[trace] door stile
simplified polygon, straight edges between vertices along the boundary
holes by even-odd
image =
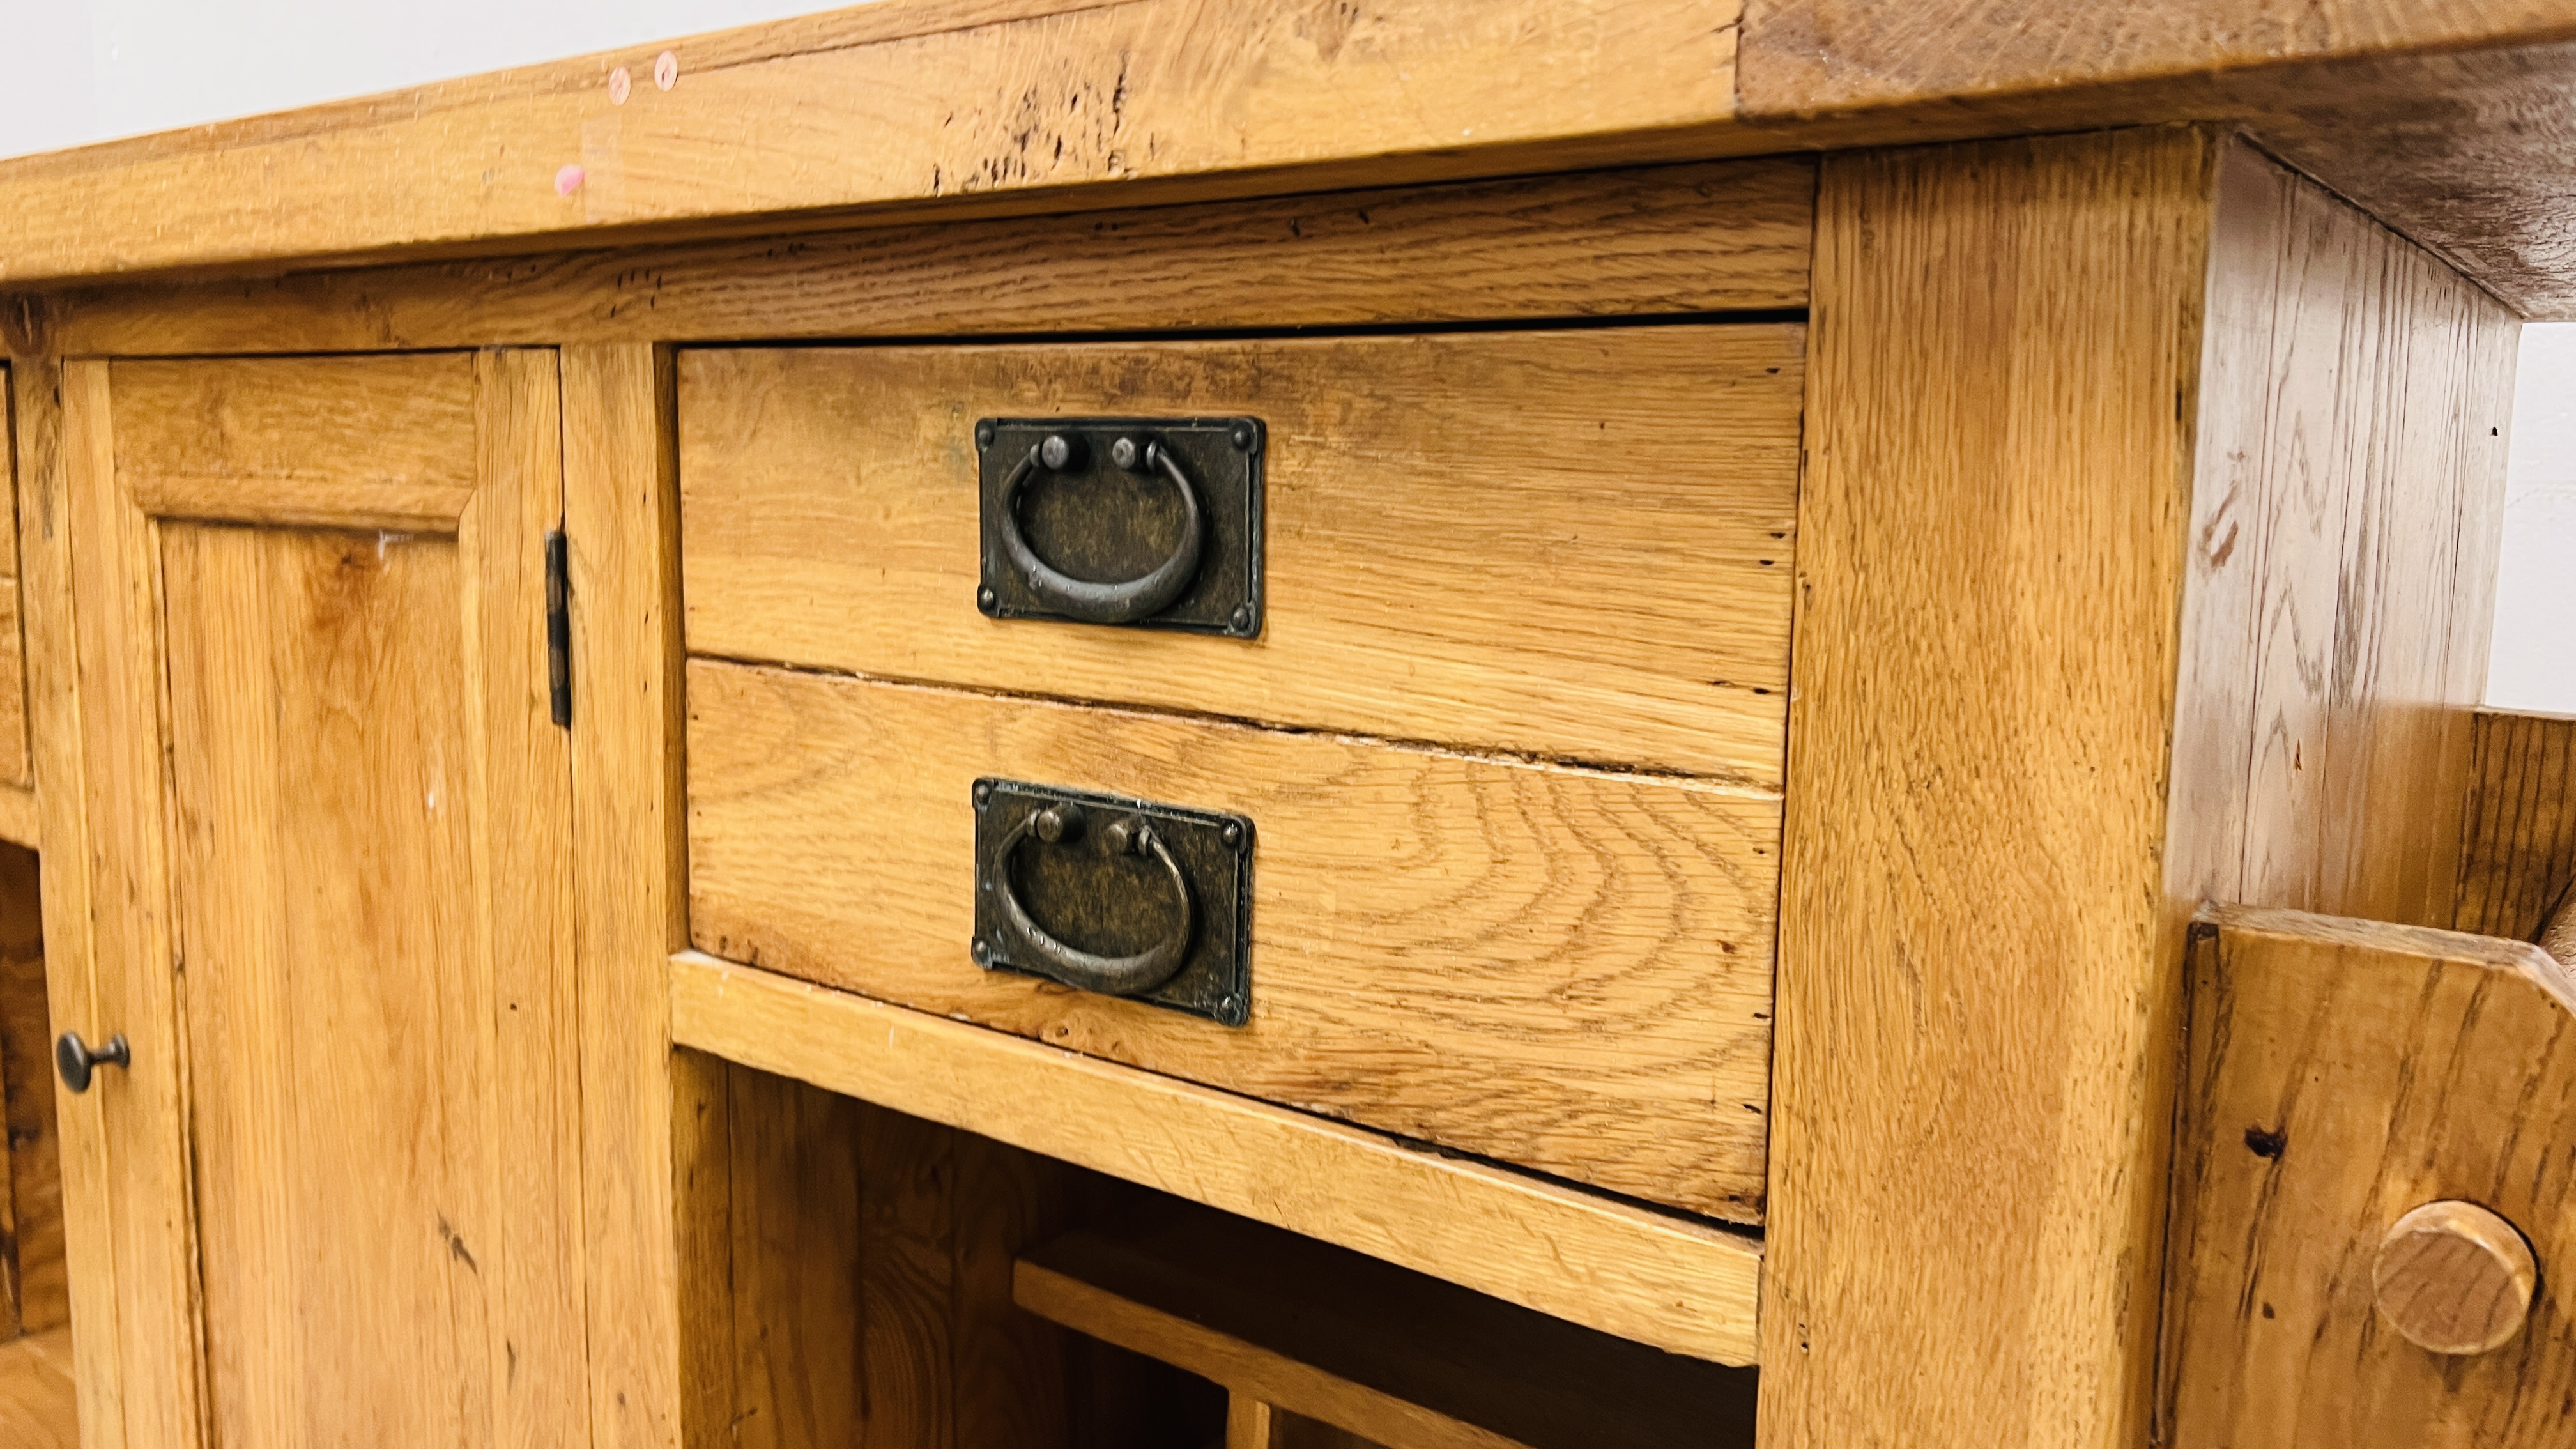
[[[500,1444],[538,1449],[588,1441],[579,1022],[572,885],[572,786],[569,737],[552,722],[546,622],[546,535],[564,519],[561,383],[553,350],[511,349],[478,354],[478,490],[458,524],[475,602],[467,633],[469,691],[484,704],[477,717],[476,795],[489,824],[474,831],[485,960],[494,1003],[493,1060],[478,1064],[502,1088],[489,1099],[503,1116],[484,1140],[498,1145],[501,1305],[494,1332],[495,1384],[503,1386]]]
[[[74,1316],[108,1306],[121,1422],[100,1425],[91,1445],[197,1446],[205,1442],[203,1367],[183,1056],[174,971],[124,968],[125,963],[176,963],[170,920],[167,839],[171,808],[165,764],[166,682],[161,660],[157,523],[117,484],[108,362],[84,359],[64,366],[65,442],[78,657],[84,663],[81,716],[92,883],[90,1040],[124,1034],[134,1056],[120,1078],[71,1101],[95,1114],[113,1278],[75,1297]]]

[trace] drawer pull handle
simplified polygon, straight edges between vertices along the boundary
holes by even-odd
[[[2511,1222],[2478,1204],[2447,1200],[2425,1204],[2405,1214],[2385,1233],[2374,1264],[2373,1283],[2377,1311],[2407,1340],[2432,1353],[2459,1356],[2484,1354],[2511,1340],[2523,1329],[2537,1281],[2537,1263],[2525,1238]]]
[[[1162,869],[1179,904],[1178,921],[1156,944],[1135,955],[1112,957],[1084,951],[1049,934],[1022,906],[1012,886],[1010,866],[1015,851],[1032,836],[1043,844],[1068,843],[1078,838],[1086,824],[1081,806],[1065,801],[1028,814],[1006,834],[995,852],[993,874],[1007,932],[1049,976],[1077,988],[1107,995],[1136,996],[1160,987],[1178,972],[1188,953],[1195,917],[1195,903],[1184,871],[1158,833],[1140,817],[1122,817],[1105,828],[1102,836],[1114,854],[1136,853],[1155,861]]]
[[[1017,516],[1018,495],[1023,485],[1040,470],[1065,471],[1083,466],[1081,440],[1073,435],[1056,432],[1030,448],[1004,481],[999,502],[1001,542],[1030,591],[1048,607],[1076,621],[1103,624],[1127,624],[1161,612],[1186,593],[1199,572],[1205,528],[1198,491],[1172,451],[1151,439],[1120,437],[1111,445],[1110,460],[1122,470],[1141,473],[1160,471],[1178,491],[1183,510],[1181,537],[1173,552],[1158,566],[1140,578],[1108,583],[1074,578],[1047,564],[1027,542]]]

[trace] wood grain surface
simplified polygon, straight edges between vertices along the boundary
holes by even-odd
[[[2564,1443],[2576,1379],[2576,1333],[2562,1280],[2576,1247],[2567,1146],[2576,1129],[2576,980],[2532,946],[2485,937],[2277,911],[2223,909],[2195,938],[2188,1058],[2174,1179],[2173,1274],[2166,1291],[2162,1442],[2184,1449],[2421,1444],[2507,1449]],[[2541,1265],[2541,1287],[2523,1332],[2497,1350],[2470,1358],[2434,1354],[2410,1344],[2377,1315],[2372,1268],[2387,1229],[2413,1208],[2446,1198],[2473,1202],[2499,1213],[2526,1233]]]
[[[2576,81],[2576,45],[2564,41],[2292,68],[2204,83],[2218,98],[2177,98],[2202,117],[2243,117],[2263,147],[2443,259],[2530,321],[2576,318],[2576,207],[2542,178],[2576,139],[2576,122],[2564,100]],[[2572,11],[2560,3],[2484,5],[2474,8],[2496,14],[2552,12],[2547,28],[2565,36]],[[2453,0],[2433,8],[2457,17],[2469,9]],[[2402,2],[2384,7],[2391,16],[2416,8]]]
[[[1805,305],[1815,166],[1804,158],[1769,158],[1054,216],[998,218],[701,243],[585,250],[549,257],[295,271],[276,277],[76,288],[40,299],[52,346],[118,356],[541,344],[1210,329],[1692,313],[1796,308]]]
[[[453,354],[424,354],[342,362],[209,365],[185,362],[119,363],[116,459],[121,483],[156,517],[439,531],[454,528],[476,486],[476,456],[457,441],[474,437],[475,374]]]
[[[90,363],[73,370],[42,354],[16,365],[12,395],[25,592],[35,607],[26,623],[30,642],[29,696],[31,760],[46,789],[36,803],[58,868],[39,871],[42,918],[52,924],[46,960],[47,993],[55,1029],[96,1033],[101,996],[96,975],[89,870],[61,868],[61,861],[88,859],[88,747],[75,690],[79,674],[72,594],[72,478],[76,469],[98,467],[97,451],[108,428],[105,367]],[[104,1093],[60,1098],[56,1117],[64,1201],[92,1204],[91,1210],[64,1215],[65,1279],[73,1316],[73,1348],[83,1367],[75,1385],[78,1417],[93,1447],[125,1444],[125,1367],[116,1265],[118,1191],[109,1171]],[[66,400],[81,397],[77,426]]]
[[[2240,143],[2178,129],[1829,159],[1820,207],[1783,918],[1766,1388],[1790,1443],[1841,1443],[1875,1424],[2047,1445],[2132,1443],[2148,1411],[2152,1293],[2186,920],[2200,900],[2241,898],[2433,923],[2448,915],[2471,709],[2482,684],[2514,331],[2505,310],[2416,249]],[[1900,1371],[1875,1355],[1923,1340],[1960,1355],[1953,1372]],[[1854,1111],[1856,1081],[1942,1112]],[[1963,1252],[1955,1202],[1992,1202]],[[1915,1292],[1890,1294],[1883,1265],[1900,1263]],[[2013,1128],[1960,1134],[1961,1116]]]
[[[2135,1443],[2144,1427],[2152,1322],[2129,1307],[2152,1294],[2169,1058],[2179,974],[2159,941],[2167,724],[2173,712],[2189,439],[2186,416],[2208,244],[2211,143],[2191,132],[2130,133],[1829,158],[1821,195],[1782,918],[1762,1392],[1765,1435],[1792,1447],[1887,1442],[2106,1449]]]
[[[673,1211],[673,1076],[664,961],[685,942],[676,493],[671,444],[670,356],[645,345],[579,345],[562,350],[564,500],[571,617],[573,835],[577,942],[589,1400],[596,1443],[603,1449],[662,1449],[683,1432],[678,1246]]]
[[[2473,46],[2523,45],[2576,37],[2576,7],[2563,0],[2103,0],[2079,7],[2037,0],[1934,0],[1897,7],[1860,0],[1747,0],[1740,64],[1742,101],[1747,114],[1834,111],[2003,92],[2060,89],[2398,52]]]
[[[1686,771],[1776,789],[1782,767],[1804,328],[1760,325],[1240,342],[686,352],[680,366],[681,489],[689,648],[696,653],[1195,711],[1634,768]],[[1265,632],[1254,642],[989,618],[979,614],[975,418],[1090,414],[1261,417],[1267,426]]]
[[[681,1078],[702,1082],[705,1095],[681,1097],[692,1118],[678,1161],[690,1184],[678,1204],[688,1226],[685,1279],[695,1287],[681,1302],[678,1327],[690,1342],[690,1393],[707,1397],[707,1419],[683,1432],[682,1444],[740,1440],[755,1449],[823,1444],[864,1432],[866,1417],[857,1371],[864,1353],[864,1235],[859,1229],[859,1132],[866,1104],[702,1058],[682,1062]]]
[[[2241,125],[2263,147],[2439,256],[2533,319],[2576,316],[2576,209],[2549,179],[2576,133],[2564,101],[2576,71],[2576,7],[2560,0],[2114,0],[2074,7],[2015,0],[1944,0],[1900,7],[1861,0],[1751,0],[1739,54],[1740,126],[1794,144],[1849,147],[2176,121]]]
[[[36,1021],[37,1065],[45,1070],[46,1104],[50,1105],[51,1045],[42,992],[42,957],[34,861],[25,852],[13,849],[0,853],[0,1122],[16,1116],[20,1083],[11,1080],[9,1050],[13,1036],[23,1044],[30,1004]],[[15,1162],[13,1154],[0,1158],[0,1252],[0,1342],[25,1333]],[[32,979],[36,988],[31,1002],[22,985]],[[40,1134],[30,1147],[49,1146]]]
[[[28,732],[25,652],[16,504],[17,450],[9,443],[14,424],[11,369],[0,360],[0,486],[0,498],[7,500],[6,519],[0,519],[0,567],[7,571],[0,579],[0,783],[32,787],[33,775],[26,743]],[[5,837],[32,846],[35,838],[31,833]]]
[[[2485,684],[2518,325],[2500,305],[2417,248],[2249,148],[2231,148],[2223,157],[2201,379],[2175,756],[2176,894],[2190,900],[2242,901],[2425,925],[2450,922],[2472,746],[2472,713]]]
[[[129,1034],[135,1063],[101,1082],[110,1170],[97,1202],[116,1225],[111,1343],[126,1442],[442,1436],[465,1442],[556,1442],[588,1435],[582,1364],[578,1087],[571,963],[569,766],[562,734],[543,717],[542,531],[561,511],[561,434],[553,354],[497,351],[440,358],[201,362],[194,380],[142,363],[129,418],[114,368],[76,366],[72,425],[87,758],[127,762],[77,791],[102,852],[88,863],[119,908],[93,920],[98,990],[86,1024]],[[315,434],[306,455],[348,470],[352,523],[375,522],[381,496],[461,467],[474,484],[446,532],[430,535],[265,526],[263,478],[294,463],[297,425]],[[190,406],[206,409],[200,508],[219,513],[218,482],[234,489],[239,515],[210,521],[156,520],[118,469],[127,439],[144,484],[184,454]],[[304,400],[303,414],[267,413],[288,437],[239,442],[225,424],[285,396]],[[349,443],[352,411],[380,405],[397,432],[372,451]],[[406,412],[430,388],[467,408]]]
[[[34,849],[41,846],[43,836],[41,807],[32,788],[0,784],[0,840]]]
[[[1373,1441],[1242,1394],[1230,1401],[1222,1449],[1389,1449]]]
[[[488,1340],[497,1305],[482,1279],[482,1258],[499,1265],[500,1212],[473,1125],[488,1107],[477,1028],[497,1009],[471,973],[427,969],[428,960],[470,957],[472,846],[462,810],[423,811],[420,802],[457,786],[430,762],[465,757],[459,559],[448,541],[409,545],[377,563],[373,538],[179,525],[162,533],[170,628],[172,746],[183,843],[176,853],[177,935],[187,963],[185,1012],[209,1375],[219,1443],[301,1437],[317,1427],[374,1423],[466,1436],[466,1422],[491,1419],[497,1391]],[[345,710],[402,724],[405,771],[346,747],[370,733],[332,727]],[[287,778],[340,806],[327,814],[295,810],[281,787]],[[279,884],[300,877],[328,887],[281,913]],[[375,680],[364,656],[374,651],[402,662]],[[399,1356],[404,1374],[378,1371]]]
[[[1295,0],[1213,4],[1205,0],[888,0],[881,4],[675,42],[676,84],[653,83],[654,45],[265,117],[24,159],[0,168],[0,209],[14,217],[0,281],[534,239],[599,228],[680,225],[743,215],[833,211],[962,195],[1055,197],[1066,191],[1341,162],[1345,181],[1396,156],[1422,177],[1532,170],[1537,156],[1618,136],[1721,124],[1733,108],[1737,0],[1506,0],[1470,7],[1406,0],[1356,10]],[[611,100],[610,74],[622,66],[635,81],[624,103]]]
[[[81,1441],[74,1376],[74,1357],[71,1330],[66,1326],[0,1344],[0,1440],[17,1449],[80,1449]]]
[[[1753,1441],[1753,1374],[1663,1353],[1509,1305],[1357,1254],[1224,1215],[1197,1209],[1142,1223],[1103,1224],[1035,1247],[1019,1263],[1017,1301],[1039,1315],[1188,1369],[1247,1398],[1393,1449],[1628,1449],[1695,1443],[1749,1449]]]
[[[1755,1238],[1496,1167],[1440,1154],[1318,1117],[691,952],[671,962],[674,1038],[680,1044],[1333,1243],[1555,1316],[1669,1351],[1741,1365],[1755,1356],[1754,1310],[1763,1249]]]
[[[1981,0],[1894,7],[1849,0],[1513,0],[1462,9],[1425,0],[1358,8],[1318,1],[899,0],[676,42],[674,87],[650,85],[657,45],[19,161],[0,168],[0,209],[18,219],[0,278],[25,281],[351,257],[517,251],[619,238],[814,228],[861,211],[879,220],[1082,208],[2179,121],[2232,122],[2536,315],[2576,309],[2576,216],[2556,182],[2571,131],[2562,97],[2576,72],[2576,20],[2563,0],[2320,0],[2122,0],[2086,8]],[[610,98],[618,69],[634,82],[624,105]]]
[[[1227,1448],[1276,1449],[1310,1441],[1315,1431],[1376,1449],[1518,1449],[1518,1442],[1335,1376],[1198,1322],[1024,1260],[1017,1276],[1020,1306],[1039,1316],[1097,1338],[1188,1367],[1195,1375],[1230,1386]],[[1371,1441],[1336,1424],[1366,1423],[1381,1437]],[[1282,1406],[1293,1402],[1328,1417],[1318,1420]],[[1295,1313],[1289,1304],[1272,1304],[1281,1315]]]
[[[2537,1284],[2537,1262],[2517,1226],[2483,1206],[2446,1198],[2407,1211],[2384,1235],[2372,1267],[2373,1300],[2382,1320],[2420,1348],[2442,1356],[2469,1356],[2494,1351],[2522,1333]]]
[[[2552,912],[2576,892],[2576,717],[2481,711],[2474,718],[2474,752],[2463,831],[2455,909],[2448,923],[2455,929],[2518,940],[2536,940]]]
[[[1747,1223],[1761,1220],[1778,802],[1764,795],[1159,716],[693,661],[688,674],[692,942],[712,954],[1660,1202]],[[990,775],[1243,813],[1255,821],[1251,1023],[1235,1030],[1155,1007],[980,968],[973,962],[974,780]]]

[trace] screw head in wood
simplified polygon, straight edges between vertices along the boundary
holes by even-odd
[[[2503,1217],[2475,1203],[2447,1200],[2425,1204],[2405,1214],[2384,1234],[2373,1268],[2374,1298],[2379,1314],[2411,1343],[2432,1353],[2455,1356],[2483,1354],[2498,1348],[2522,1332],[2538,1277],[2537,1261],[2521,1231]]]

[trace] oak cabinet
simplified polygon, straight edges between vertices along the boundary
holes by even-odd
[[[124,1078],[68,1100],[69,1151],[99,1163],[81,1226],[114,1273],[74,1278],[86,1373],[118,1385],[83,1402],[122,1413],[122,1443],[256,1445],[576,1443],[586,1437],[578,1260],[578,1142],[572,1018],[568,744],[550,716],[545,539],[562,510],[558,380],[549,350],[369,357],[69,364],[63,401],[83,684],[82,747],[97,768],[86,811],[97,962],[82,1032],[132,1043]]]
[[[779,63],[555,69],[425,111],[363,106],[222,151],[225,166],[351,168],[389,135],[508,151],[366,250],[338,223],[211,244],[188,275],[158,239],[64,281],[0,250],[0,322],[25,523],[36,793],[16,798],[0,709],[0,807],[41,817],[55,1027],[130,1048],[64,1101],[62,1172],[85,1434],[97,1449],[367,1443],[1024,1449],[1205,1443],[1217,1397],[1116,1402],[1071,1330],[1126,1346],[1164,1268],[1219,1287],[1231,1249],[1182,1264],[1142,1208],[1251,1219],[1195,1240],[1326,1244],[1305,1288],[1397,1280],[1643,1375],[1634,1396],[1730,1445],[1900,1445],[2134,1449],[2162,1410],[2187,1432],[2235,1423],[2159,1372],[2252,1364],[2230,1264],[2167,1263],[2168,1208],[2229,1242],[2274,1171],[2228,1145],[2279,1061],[2179,1051],[2214,999],[2190,932],[2208,901],[2429,925],[2451,906],[2518,319],[2438,256],[2214,123],[1725,161],[1675,132],[1517,158],[1542,173],[1429,177],[1490,141],[1392,132],[1355,89],[1356,169],[1264,173],[1229,131],[1221,166],[1173,131],[1122,153],[1191,187],[950,201],[987,160],[970,105],[920,131],[840,125],[810,90],[772,97],[837,149],[787,169],[818,187],[867,156],[930,192],[726,191],[740,99],[807,66],[897,64],[935,87],[828,91],[942,109],[1012,66],[1009,97],[1063,95],[1057,68],[1135,6],[867,39],[833,27],[956,19],[944,0],[806,24]],[[1146,575],[1078,567],[1105,527],[1037,571],[1011,499],[1108,481],[1129,551],[1198,495],[1159,487],[1141,417],[1207,446],[1266,571],[1201,619],[1075,618],[1012,599],[1130,592]],[[1399,1449],[1460,1442],[1342,1413],[1299,1353],[1254,1364],[1195,1325],[1168,1362],[1232,1393],[1236,1443],[1296,1443],[1309,1418]],[[1207,920],[1249,942],[1206,998],[1087,986]],[[1020,906],[1074,876],[1177,883],[1145,831],[1189,816],[1222,891]],[[1148,26],[1118,41],[1114,117],[1254,113],[1170,100],[1174,77],[1235,74],[1204,46],[1157,71]],[[1012,1307],[1068,1231],[1108,1244],[1050,1326]],[[2175,1089],[2231,1082],[2228,1112],[2183,1118],[2197,1197],[2174,1198]],[[171,177],[122,152],[42,173],[166,196]],[[2281,1297],[2285,1324],[2368,1330],[2358,1297]],[[1210,28],[1322,9],[1151,1]],[[1323,1304],[1387,1336],[1391,1287]],[[1099,818],[985,812],[1048,788]],[[2456,1162],[2405,1195],[2469,1196]],[[1372,18],[1334,53],[1389,55]],[[1351,1362],[1348,1384],[1424,1408]]]

